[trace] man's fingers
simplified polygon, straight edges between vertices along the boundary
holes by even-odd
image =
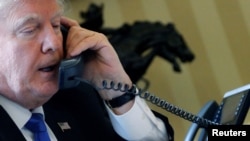
[[[69,28],[73,26],[80,26],[78,22],[75,20],[73,20],[69,18],[62,16],[61,19],[61,24]]]

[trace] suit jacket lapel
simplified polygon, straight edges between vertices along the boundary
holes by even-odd
[[[57,109],[53,109],[53,107],[47,108],[49,107],[44,106],[45,118],[46,122],[51,129],[58,140],[59,141],[78,141],[83,141],[84,140],[83,136],[84,137],[82,132],[80,132],[80,130],[78,126],[78,124],[74,118],[72,118],[70,114],[66,114],[65,112],[60,111]]]
[[[53,131],[59,141],[72,141],[95,140],[107,140],[124,141],[114,130],[106,112],[102,100],[97,93],[93,88],[86,84],[84,85],[82,84],[77,87],[73,89],[68,89],[61,91],[54,95],[52,99],[42,106],[44,107],[45,119],[47,123]],[[68,123],[71,129],[63,131],[58,124],[62,122]]]
[[[20,130],[18,128],[14,122],[3,108],[0,104],[0,126],[1,124],[0,131],[0,141],[26,141]]]
[[[76,135],[75,130],[71,131],[71,128],[70,130],[64,129],[66,130],[62,130],[61,126],[59,126],[59,123],[67,123],[68,119],[69,120],[73,121],[66,115],[57,111],[45,110],[47,112],[53,112],[53,114],[47,114],[46,118],[46,122],[49,126],[55,135],[58,140],[59,141],[70,141],[74,140],[75,141],[80,140],[82,141],[82,137],[81,139],[79,135]],[[26,140],[14,122],[8,114],[3,108],[0,104],[0,141],[26,141]]]

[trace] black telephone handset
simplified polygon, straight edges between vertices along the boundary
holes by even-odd
[[[180,108],[152,94],[148,92],[144,92],[140,89],[139,89],[135,86],[132,87],[132,91],[127,88],[126,89],[126,84],[115,84],[111,81],[109,86],[105,80],[102,83],[103,85],[101,89],[110,89],[118,91],[127,92],[128,92],[132,94],[137,95],[154,104],[173,114],[174,114],[184,119],[200,125],[200,127],[207,127],[210,125],[219,125],[222,123],[220,122],[212,121],[195,115]],[[69,59],[65,59],[61,61],[59,68],[59,89],[65,89],[75,87],[81,82],[86,82],[85,80],[81,78],[84,63],[83,60],[83,56],[82,54],[80,55]],[[250,94],[250,85],[249,88],[249,93],[247,93],[245,97],[241,99],[240,101],[242,101],[242,99],[246,99],[245,101],[240,103],[242,104],[240,105],[246,104],[249,108]],[[66,41],[68,30],[63,26],[62,25],[63,42],[64,47],[65,47],[65,43]],[[247,111],[243,111],[245,115]],[[125,88],[122,88],[123,85]]]
[[[81,82],[74,79],[76,77],[81,77],[83,68],[83,57],[80,55],[69,59],[65,59],[61,61],[59,68],[59,89],[64,89],[71,88],[76,86]],[[61,29],[63,37],[63,44],[64,52],[66,52],[65,45],[66,45],[66,41],[68,30],[66,27],[62,26],[61,25]]]

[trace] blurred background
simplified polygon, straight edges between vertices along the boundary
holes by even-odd
[[[143,77],[151,83],[147,90],[175,105],[195,114],[199,111],[206,102],[210,100],[215,100],[220,103],[225,92],[231,90],[249,83],[250,79],[249,75],[250,69],[250,1],[244,0],[153,0],[70,0],[70,5],[66,15],[73,18],[82,23],[83,19],[80,15],[80,11],[86,11],[91,3],[99,4],[103,4],[103,9],[104,27],[116,29],[120,27],[125,23],[132,24],[137,21],[159,22],[163,24],[173,23],[184,39],[189,48],[195,56],[194,61],[187,63],[182,63],[178,60],[181,68],[181,72],[173,71],[171,63],[157,56],[155,56]],[[159,108],[149,103],[152,108],[168,117],[175,131],[175,137],[176,141],[184,140],[186,134],[191,123],[166,111]],[[246,118],[246,124],[250,123],[249,118]],[[138,85],[143,85],[139,80]]]

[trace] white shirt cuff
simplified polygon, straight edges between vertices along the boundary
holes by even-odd
[[[127,140],[135,140],[156,139],[159,141],[162,140],[167,140],[167,138],[166,129],[164,124],[161,120],[154,116],[154,115],[144,100],[137,96],[135,98],[135,102],[132,108],[126,113],[122,115],[118,115],[114,114],[110,108],[105,104],[107,109],[113,126],[116,132],[122,137]]]

